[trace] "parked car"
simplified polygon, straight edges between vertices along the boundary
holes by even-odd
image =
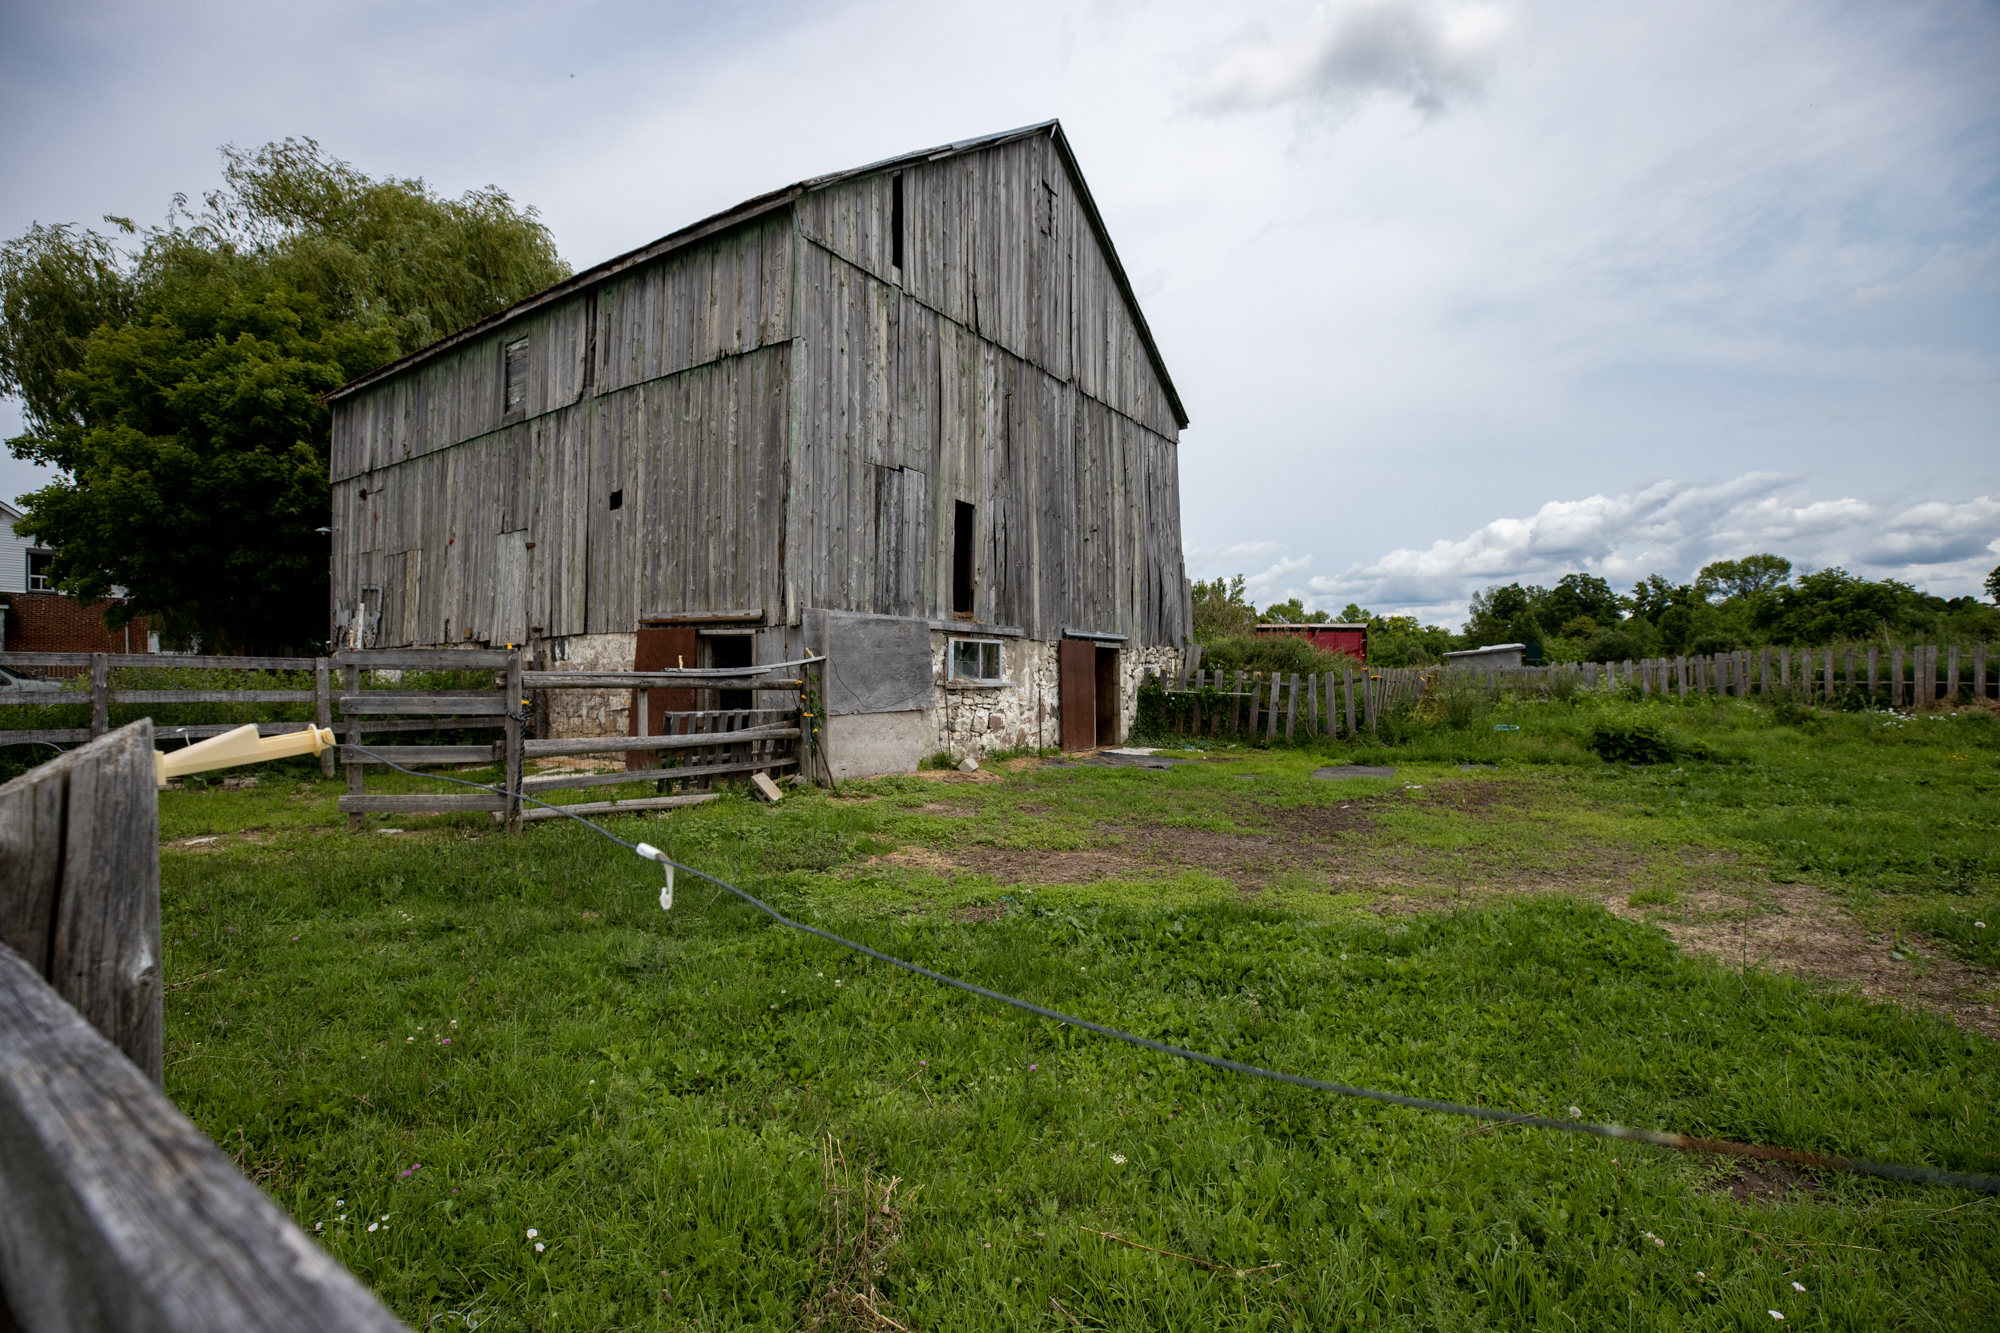
[[[20,689],[42,691],[62,691],[65,687],[65,682],[23,675],[8,667],[0,666],[0,688]]]

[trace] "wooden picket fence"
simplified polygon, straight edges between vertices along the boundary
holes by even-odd
[[[1926,709],[2000,697],[2000,680],[1989,679],[2000,660],[1985,644],[1962,646],[1849,644],[1809,648],[1769,647],[1706,655],[1686,655],[1602,663],[1576,663],[1514,668],[1463,667],[1485,677],[1490,690],[1548,691],[1564,676],[1583,689],[1632,688],[1641,697],[1686,697],[1707,694],[1742,697],[1788,695],[1808,704],[1847,697],[1879,707]]]
[[[1926,709],[2000,696],[2000,656],[1983,644],[1966,649],[1956,646],[1852,644],[1814,648],[1767,648],[1718,654],[1516,667],[1462,665],[1409,668],[1347,668],[1315,675],[1193,669],[1172,678],[1149,672],[1145,684],[1164,691],[1166,729],[1175,734],[1277,738],[1332,737],[1376,730],[1385,715],[1418,702],[1448,671],[1483,683],[1488,692],[1549,693],[1566,689],[1603,690],[1629,688],[1642,698],[1711,694],[1741,696],[1785,694],[1807,704],[1851,696],[1880,707]]]
[[[1350,668],[1313,675],[1196,669],[1172,681],[1149,672],[1144,685],[1160,687],[1166,696],[1167,728],[1176,734],[1298,739],[1302,737],[1345,735],[1378,728],[1382,717],[1421,698],[1437,668]]]

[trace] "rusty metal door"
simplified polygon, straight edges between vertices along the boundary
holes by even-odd
[[[1058,691],[1061,726],[1061,748],[1066,751],[1089,750],[1097,745],[1096,645],[1090,640],[1064,638],[1060,643]]]
[[[698,629],[692,625],[640,626],[637,635],[634,670],[643,672],[698,666]],[[646,691],[646,735],[661,735],[668,712],[692,712],[696,707],[696,691],[692,689],[655,689]],[[628,751],[625,768],[632,771],[656,766],[660,756],[658,751]],[[633,707],[628,724],[628,734],[638,735],[639,710]]]

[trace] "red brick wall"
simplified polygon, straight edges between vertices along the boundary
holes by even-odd
[[[80,604],[75,598],[55,593],[9,593],[11,604],[6,613],[5,650],[15,652],[94,652],[123,653],[128,651],[128,630],[108,630],[103,619],[109,603]],[[129,651],[136,654],[147,652],[148,624],[144,618],[134,618],[129,627]]]

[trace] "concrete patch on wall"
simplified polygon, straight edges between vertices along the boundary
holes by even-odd
[[[628,734],[631,697],[630,691],[553,690],[545,692],[547,735],[554,737],[578,737]],[[558,637],[535,646],[537,659],[546,651],[546,666],[538,659],[538,668],[559,671],[632,671],[635,658],[636,632]]]
[[[814,609],[805,611],[805,641],[816,651],[827,644],[826,710],[830,716],[920,710],[932,706],[934,673],[930,652],[931,633],[925,620]]]
[[[934,731],[924,709],[906,711],[836,715],[826,718],[827,752],[835,779],[842,779],[915,772],[920,761],[934,750]]]

